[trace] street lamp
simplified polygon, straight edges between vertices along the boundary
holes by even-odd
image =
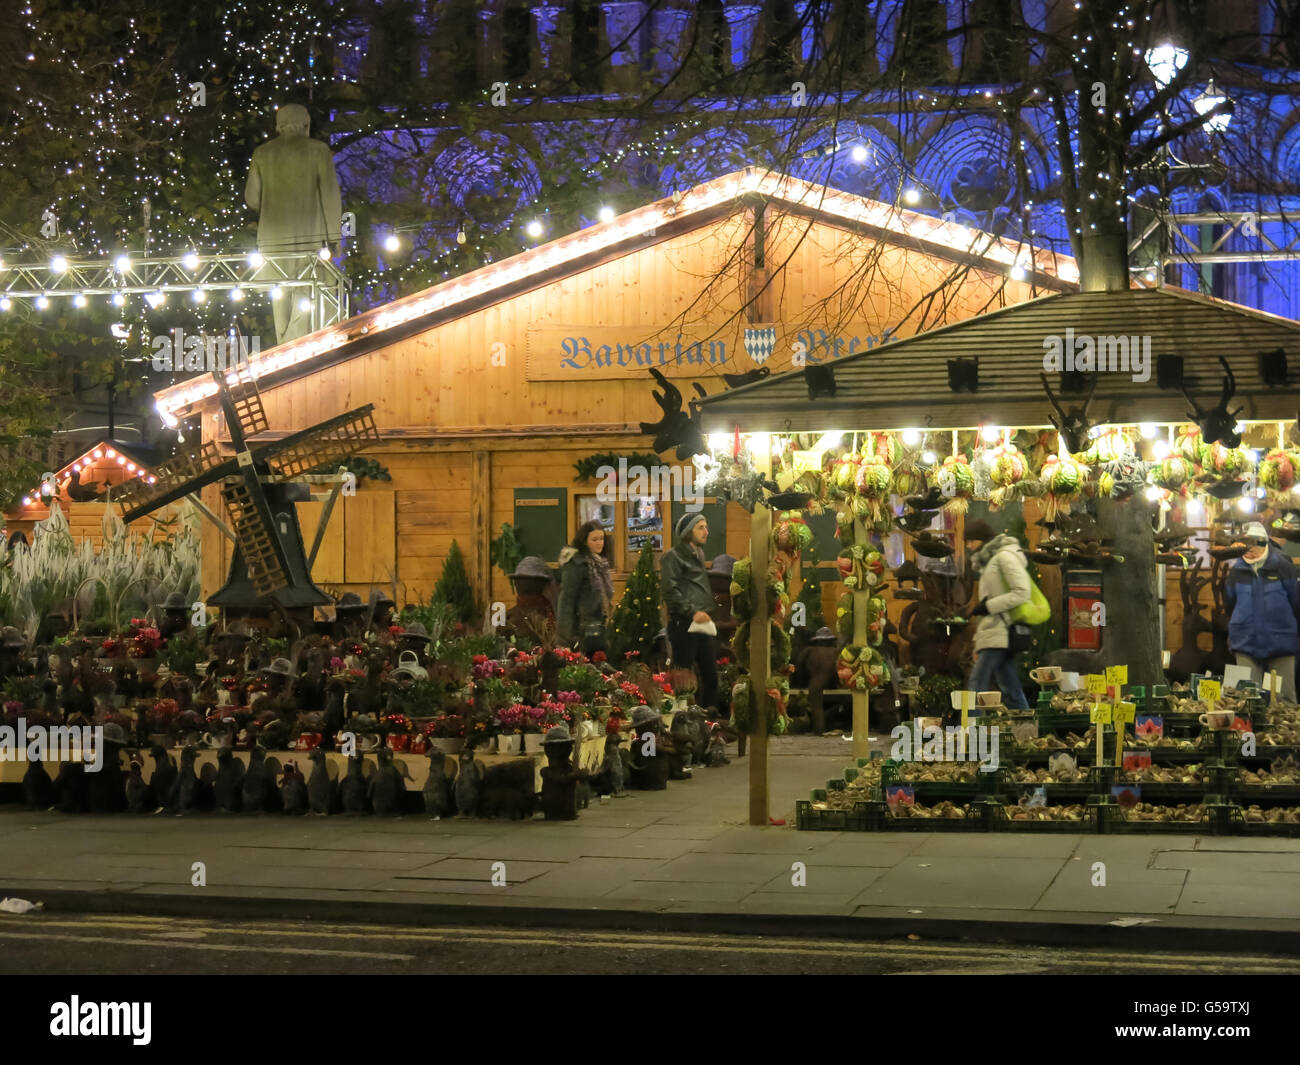
[[[1158,86],[1162,91],[1170,85],[1188,62],[1189,55],[1187,51],[1168,42],[1164,42],[1149,49],[1145,54],[1145,60]]]
[[[1226,103],[1227,97],[1219,90],[1211,77],[1202,93],[1193,99],[1192,104],[1198,115],[1204,116],[1209,115],[1204,121],[1205,128],[1213,133],[1224,133],[1228,127],[1232,116],[1230,110],[1217,114],[1209,114],[1216,108]]]

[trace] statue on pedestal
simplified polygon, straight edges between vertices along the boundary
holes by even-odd
[[[310,120],[306,107],[289,103],[276,110],[276,137],[254,150],[245,192],[246,203],[259,214],[258,250],[264,257],[295,257],[299,267],[313,264],[321,248],[337,244],[340,238],[341,197],[332,154],[325,143],[309,138]],[[286,289],[273,303],[277,344],[292,340],[311,332],[311,311],[298,308],[302,289]],[[263,267],[263,276],[276,276]]]

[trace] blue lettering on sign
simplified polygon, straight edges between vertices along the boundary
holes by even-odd
[[[561,343],[561,348],[565,356],[561,360],[561,365],[576,369],[582,369],[591,364],[591,354],[589,340],[585,337],[565,337]],[[583,364],[579,365],[576,359],[580,355],[586,358]]]
[[[674,342],[601,344],[593,350],[591,339],[586,336],[569,336],[562,339],[560,366],[576,370],[611,367],[616,364],[621,367],[638,368],[669,365],[700,364],[727,365],[729,361],[726,341],[714,339],[707,341],[707,354],[704,341],[684,342],[680,333]],[[890,328],[878,335],[867,336],[832,334],[820,329],[805,329],[796,333],[795,340],[803,346],[806,362],[812,364],[833,361],[881,346],[895,339],[894,329]]]

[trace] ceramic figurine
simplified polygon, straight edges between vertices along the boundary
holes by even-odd
[[[229,747],[222,747],[217,754],[218,768],[214,784],[214,796],[217,809],[224,812],[238,812],[241,806],[243,785],[245,770],[243,763],[234,757],[233,750]]]
[[[482,764],[475,759],[473,749],[467,746],[461,751],[458,771],[454,785],[454,796],[457,813],[462,817],[479,816],[482,804],[484,770]]]

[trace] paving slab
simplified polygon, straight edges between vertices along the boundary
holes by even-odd
[[[1247,851],[1293,853],[1300,853],[1300,838],[1253,836],[1251,837],[1199,837],[1196,841],[1196,850],[1207,851]]]
[[[715,902],[736,902],[751,892],[748,886],[734,882],[692,882],[640,880],[622,886],[608,893],[604,898],[608,901],[627,899],[686,902],[710,901]]]
[[[832,896],[846,904],[885,874],[886,870],[882,868],[831,866],[823,865],[815,861],[808,861],[805,875],[805,886],[795,886],[795,874],[788,869],[764,884],[758,893],[797,900],[806,896]]]
[[[921,842],[912,853],[938,856],[1003,858],[1018,856],[1043,858],[1048,857],[1067,858],[1074,854],[1083,836],[1071,834],[992,833],[978,832],[944,832],[930,833],[920,832]]]
[[[1070,862],[1065,866],[1035,905],[1035,909],[1062,911],[1149,914],[1174,912],[1183,889],[1186,876],[1185,871],[1174,869],[1152,869],[1141,863],[1105,861],[1105,885],[1095,885],[1091,862]]]
[[[1193,852],[1161,852],[1156,857],[1153,867],[1162,868],[1207,870],[1213,869],[1234,871],[1245,882],[1255,872],[1269,872],[1300,873],[1300,852],[1284,853],[1269,851],[1225,851],[1219,852],[1198,850]]]
[[[898,865],[888,870],[854,900],[857,905],[939,906],[981,908],[995,900],[1002,908],[1031,909],[1051,884],[1063,864],[1060,858],[1004,858],[994,861],[971,857],[924,855],[917,852]]]
[[[756,890],[777,876],[790,874],[793,859],[786,855],[763,854],[759,855],[716,854],[711,852],[693,852],[664,863],[642,879],[649,880],[707,883],[725,883],[750,886],[750,890]]]
[[[793,897],[785,893],[756,892],[743,897],[736,906],[736,912],[772,915],[791,913],[806,915],[819,915],[850,916],[855,908],[839,894],[815,894]]]
[[[747,826],[726,830],[709,840],[707,848],[710,852],[740,854],[786,853],[797,855],[820,853],[847,834],[839,832],[799,832],[789,828]]]
[[[403,878],[440,881],[481,881],[490,885],[495,871],[493,867],[499,859],[486,859],[444,858],[417,870],[396,874]],[[515,859],[504,862],[506,883],[525,881],[562,867],[565,863]]]
[[[923,840],[922,835],[913,833],[847,833],[836,833],[841,837],[817,852],[819,860],[835,866],[892,866],[916,850]]]
[[[600,898],[627,884],[651,872],[661,863],[657,859],[583,857],[567,863],[563,867],[514,885],[514,891],[531,895],[560,896],[590,900]]]
[[[1227,870],[1192,869],[1187,876],[1187,881],[1176,910],[1179,915],[1246,918],[1253,917],[1277,917],[1300,918],[1300,876],[1288,873],[1257,871],[1246,877],[1230,877]]]

